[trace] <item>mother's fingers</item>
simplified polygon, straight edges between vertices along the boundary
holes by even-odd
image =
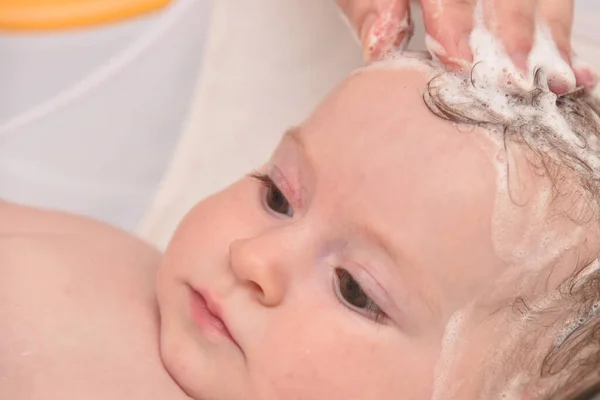
[[[426,28],[429,35],[441,45],[446,54],[438,54],[446,64],[464,66],[473,59],[468,41],[475,24],[477,0],[422,0]],[[518,67],[525,69],[528,55],[533,45],[535,25],[536,0],[487,0],[482,3],[482,15],[489,30],[503,41],[504,45]]]
[[[575,56],[573,56],[573,70],[575,74],[576,78],[576,86],[583,86],[589,93],[597,86],[598,82],[598,74],[594,71],[590,65],[580,60]]]
[[[377,8],[373,0],[336,0],[337,4],[346,16],[355,32],[361,37],[361,30],[366,23],[372,24],[377,16]]]
[[[394,52],[404,50],[413,33],[413,27],[410,16],[409,0],[387,0],[387,4],[381,4],[384,6],[379,9],[378,16],[371,26],[365,26],[362,39],[364,55],[367,62],[383,58],[387,55]]]
[[[538,0],[538,7],[540,16],[544,22],[550,29],[554,40],[565,61],[570,62],[572,54],[571,42],[571,38],[574,16],[574,0]]]
[[[484,8],[483,12],[487,28],[497,37],[501,40],[507,52],[512,59],[514,65],[526,72],[528,56],[533,46],[535,32],[536,10],[536,4],[537,0],[489,0],[484,3]],[[560,2],[566,1],[564,0],[557,0]]]
[[[403,46],[410,37],[412,32],[412,26],[410,22],[409,0],[337,0],[337,3],[345,14],[358,35],[362,44],[364,56],[367,62],[383,57],[386,53]]]
[[[469,38],[474,26],[474,16],[477,0],[421,0],[425,25],[428,35],[442,47],[438,49],[430,46],[430,50],[438,57],[449,67],[453,69],[467,67],[472,59],[472,56],[469,43]]]
[[[539,15],[544,24],[550,29],[552,38],[558,49],[563,60],[570,65],[572,65],[573,57],[571,43],[571,39],[574,16],[574,0],[538,0]],[[559,70],[553,71],[549,68],[548,72],[550,79],[550,88],[555,92],[560,94],[572,90],[576,82],[572,81],[572,75],[570,70],[565,64],[563,70]],[[589,81],[589,75],[585,71],[574,69],[578,83],[589,88],[593,83]]]

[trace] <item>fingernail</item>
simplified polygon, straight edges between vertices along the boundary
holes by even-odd
[[[548,86],[550,90],[556,94],[563,94],[571,91],[575,89],[576,85],[576,80],[574,72],[570,69],[561,71],[557,70],[551,72],[548,76]]]
[[[577,82],[577,86],[583,86],[586,90],[590,91],[594,89],[598,82],[598,77],[590,68],[584,67],[582,68],[576,68],[575,73]]]
[[[402,52],[411,36],[413,27],[411,23],[407,19],[402,21],[395,19],[393,13],[387,12],[382,16],[376,13],[374,18],[370,17],[366,19],[365,26],[366,32],[363,38],[363,49],[365,61],[370,62],[392,56],[397,52]]]
[[[548,81],[548,87],[550,91],[558,95],[564,94],[570,91],[569,83],[559,77],[551,77]]]
[[[514,65],[522,72],[526,73],[528,69],[528,53],[522,52],[515,52],[510,55]]]
[[[448,53],[446,49],[436,55],[442,60],[445,66],[448,71],[460,74],[466,73],[470,70],[473,58],[470,46],[470,35],[463,35],[456,44],[455,55],[453,56]]]
[[[571,66],[565,63],[556,63],[553,65],[553,69],[549,71],[548,76],[548,86],[551,91],[557,94],[563,94],[573,90],[576,88],[576,76]]]
[[[560,55],[562,59],[563,63],[558,62],[558,60],[553,64],[554,71],[551,70],[548,76],[548,86],[550,90],[556,94],[564,94],[573,90],[577,87],[576,76],[571,64],[571,54],[564,51],[560,50]]]

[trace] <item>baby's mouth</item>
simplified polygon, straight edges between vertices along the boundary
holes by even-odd
[[[204,295],[190,286],[190,310],[192,319],[202,330],[215,332],[226,338],[239,347],[239,345],[230,332],[226,324],[223,320],[221,316],[222,315],[220,305],[213,300],[208,294]]]

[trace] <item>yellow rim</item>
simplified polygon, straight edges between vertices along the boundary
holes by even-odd
[[[172,0],[0,0],[0,30],[17,31],[59,30],[64,29],[88,27],[117,22],[162,9],[169,4]]]

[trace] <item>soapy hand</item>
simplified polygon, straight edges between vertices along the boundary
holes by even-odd
[[[588,66],[573,66],[571,38],[574,10],[574,0],[483,0],[483,14],[487,29],[500,39],[516,67],[522,70],[527,69],[527,57],[533,46],[537,15],[548,26],[559,51],[565,61],[571,65],[577,79],[577,84],[589,89],[596,85],[596,76]],[[410,0],[336,0],[358,34],[362,44],[365,58],[368,62],[385,56],[386,52],[402,49],[408,41],[412,33],[412,25],[410,21]],[[474,16],[478,0],[420,0],[426,29],[431,42],[430,50],[450,69],[469,69],[473,60],[469,43],[469,36],[474,26]],[[572,89],[566,82],[554,81],[552,89],[558,93]]]

